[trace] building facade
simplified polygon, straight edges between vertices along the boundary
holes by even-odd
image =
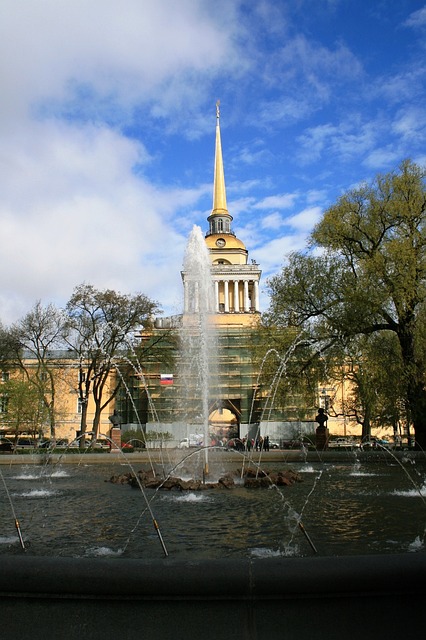
[[[211,384],[209,402],[209,418],[210,432],[223,440],[232,437],[254,437],[258,434],[278,435],[292,434],[296,430],[313,430],[313,422],[295,424],[284,411],[276,407],[269,408],[267,421],[262,414],[265,399],[258,385],[259,356],[255,349],[260,318],[259,291],[261,272],[260,266],[253,260],[249,260],[249,253],[244,243],[235,234],[227,204],[221,137],[219,104],[217,104],[216,115],[213,202],[212,211],[207,219],[208,227],[204,238],[210,258],[210,270],[214,293],[214,301],[209,320],[215,331],[217,368],[215,380]],[[137,414],[146,419],[147,429],[170,433],[175,441],[202,429],[189,415],[193,414],[184,384],[179,375],[179,360],[186,357],[177,350],[174,357],[175,364],[169,372],[173,384],[164,384],[161,361],[153,362],[144,368],[144,386],[133,385],[133,396],[122,394],[119,411],[123,416],[123,423],[135,426],[135,405],[139,407]],[[183,292],[183,313],[180,317],[158,319],[155,324],[154,335],[176,330],[178,335],[181,327],[189,326],[199,310],[199,284],[185,268],[182,272]],[[143,341],[153,339],[152,333],[140,337]]]

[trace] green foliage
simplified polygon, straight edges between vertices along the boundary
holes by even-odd
[[[258,397],[262,397],[262,403],[266,414],[276,409],[285,413],[287,420],[304,420],[310,418],[315,410],[316,394],[319,382],[322,378],[323,372],[323,362],[312,347],[312,340],[307,333],[290,326],[284,327],[278,327],[273,324],[264,324],[258,328],[256,337],[253,341],[253,358],[260,373],[258,380]]]
[[[166,432],[148,431],[146,434],[146,440],[149,441],[159,440],[166,441],[170,440],[174,437],[173,436],[170,432]]]
[[[344,195],[328,209],[313,231],[308,251],[292,254],[281,273],[270,280],[271,305],[264,322],[282,327],[296,327],[310,337],[317,352],[327,357],[331,356],[342,366],[356,356],[359,377],[352,378],[357,389],[353,404],[365,414],[371,410],[375,420],[383,420],[387,414],[393,422],[403,411],[406,422],[414,425],[417,440],[422,447],[426,447],[426,339],[424,326],[426,297],[426,208],[425,169],[405,160],[398,172],[378,176],[371,185],[365,185]],[[371,389],[375,389],[380,400],[367,398]],[[393,401],[385,403],[386,390]],[[359,336],[365,336],[363,344]],[[361,347],[360,356],[355,355]]]
[[[132,440],[136,440],[140,441],[145,442],[147,438],[146,437],[144,432],[140,429],[131,429],[123,432],[122,433],[121,439],[123,443],[126,443]]]
[[[49,414],[37,387],[25,380],[11,379],[1,385],[2,403],[2,412],[0,412],[0,421],[8,431],[18,434],[23,431],[34,434],[35,435],[42,431],[43,427],[49,420]]]

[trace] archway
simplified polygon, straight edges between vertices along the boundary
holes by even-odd
[[[209,428],[212,438],[222,442],[230,440],[232,438],[238,438],[240,431],[240,419],[241,415],[240,406],[240,399],[234,400],[225,399],[217,401],[210,407],[209,422]]]

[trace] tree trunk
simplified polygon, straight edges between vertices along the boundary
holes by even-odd
[[[412,323],[408,323],[402,327],[398,334],[406,376],[406,394],[408,407],[412,422],[415,434],[416,448],[426,450],[426,400],[425,377],[425,368],[423,363],[416,359],[415,348],[414,332],[411,327]]]
[[[426,451],[426,392],[424,384],[416,381],[411,384],[407,392],[407,397],[410,409],[415,436],[415,441],[416,449]]]
[[[93,420],[93,424],[94,438],[97,438],[99,433],[100,422],[101,414],[101,408],[100,404],[95,398],[95,411]]]
[[[87,399],[80,402],[81,408],[80,431],[79,449],[85,449],[86,444],[85,441],[85,435],[87,427],[87,407],[88,403]]]

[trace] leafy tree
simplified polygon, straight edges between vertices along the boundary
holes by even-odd
[[[9,432],[13,433],[17,436],[23,431],[28,432],[35,436],[41,433],[43,426],[49,418],[49,412],[39,393],[38,389],[34,385],[23,379],[11,379],[1,385],[2,401],[2,410],[0,413],[0,421]]]
[[[339,385],[349,381],[349,390],[345,395],[343,399],[336,403],[332,400],[329,413],[336,416],[341,415],[354,418],[362,427],[362,437],[367,439],[371,434],[371,427],[386,426],[393,425],[395,432],[400,421],[403,417],[403,390],[401,386],[401,361],[394,336],[389,332],[385,334],[359,335],[349,341],[339,350],[335,348],[327,356],[328,363],[326,379],[335,382]]]
[[[327,210],[311,234],[310,251],[291,255],[288,266],[270,281],[271,305],[267,319],[282,326],[290,324],[301,327],[308,331],[323,352],[333,348],[341,341],[346,342],[362,335],[394,336],[398,347],[396,362],[401,364],[403,397],[408,419],[414,427],[417,444],[426,448],[426,389],[425,331],[424,326],[426,285],[426,211],[425,169],[405,160],[397,172],[379,176],[370,184],[348,192]]]
[[[127,368],[129,345],[133,339],[133,333],[142,327],[149,325],[152,314],[158,310],[157,304],[142,294],[130,295],[123,295],[112,290],[101,291],[88,284],[82,284],[75,289],[66,307],[67,316],[66,341],[79,356],[79,397],[81,405],[81,434],[86,433],[87,421],[87,404],[91,393],[95,404],[93,428],[96,437],[99,431],[101,413],[116,396],[121,384],[121,375],[111,375],[118,368]],[[84,436],[81,442],[84,447]]]
[[[253,358],[257,363],[259,374],[257,382],[258,387],[256,396],[262,399],[262,405],[263,417],[267,418],[276,410],[285,411],[287,418],[301,420],[315,415],[315,404],[318,386],[324,367],[323,361],[312,347],[310,336],[292,327],[277,327],[273,324],[262,324],[253,336],[252,345]]]

